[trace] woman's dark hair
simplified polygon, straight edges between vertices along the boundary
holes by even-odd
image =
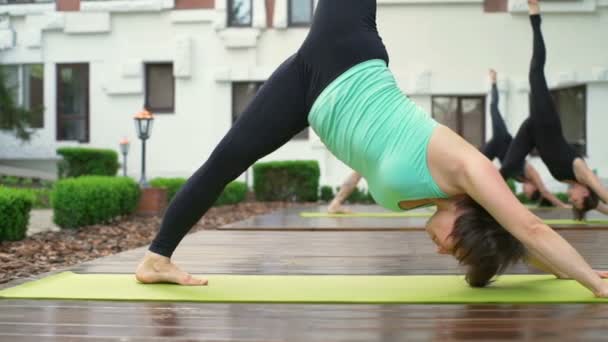
[[[525,255],[525,249],[522,243],[515,238],[496,221],[488,212],[470,197],[467,196],[456,204],[463,213],[456,219],[451,237],[455,240],[454,256],[459,260],[460,264],[468,267],[466,281],[473,287],[483,287],[489,284],[495,275],[503,273],[507,267],[515,263]]]
[[[581,221],[585,219],[587,212],[596,208],[599,204],[599,196],[592,190],[588,187],[589,195],[584,198],[583,202],[583,206],[580,210],[574,206],[572,207],[575,220]]]

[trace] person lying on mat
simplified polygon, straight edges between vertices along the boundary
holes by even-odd
[[[585,162],[567,142],[564,137],[559,116],[545,78],[544,70],[546,59],[545,45],[541,29],[541,19],[536,0],[530,0],[535,2],[532,6],[530,19],[533,33],[533,52],[529,75],[531,93],[530,98],[530,115],[522,124],[515,138],[509,148],[500,172],[506,179],[517,175],[521,165],[531,150],[536,147],[542,160],[547,166],[554,178],[569,185],[568,194],[576,220],[583,220],[587,211],[597,209],[604,213],[608,213],[608,207],[600,203],[600,197],[604,203],[608,202],[608,190],[603,186],[598,178]]]
[[[428,221],[426,228],[441,253],[452,255],[469,268],[466,278],[471,286],[485,286],[497,274],[528,252],[556,272],[572,277],[599,297],[608,297],[608,286],[569,243],[523,206],[512,193],[494,165],[473,146],[448,128],[439,124],[401,92],[388,66],[388,54],[376,29],[376,0],[320,0],[308,35],[300,49],[274,72],[203,165],[192,176],[176,195],[166,211],[159,231],[137,269],[135,276],[142,283],[170,282],[186,285],[205,285],[208,281],[193,277],[173,264],[170,258],[183,237],[215,201],[224,187],[259,159],[285,144],[296,134],[310,125],[333,154],[366,178],[373,197],[383,207],[397,211],[410,209],[425,205],[436,205],[437,211]]]
[[[351,210],[343,206],[343,205],[346,200],[353,192],[356,188],[362,177],[358,172],[354,171],[349,176],[342,185],[340,189],[336,195],[332,200],[328,207],[328,213],[333,214],[344,214],[351,213]]]
[[[497,158],[504,165],[506,154],[513,139],[507,128],[499,110],[499,98],[497,86],[497,74],[495,70],[491,68],[489,74],[492,85],[490,110],[492,125],[492,139],[481,148],[481,152],[491,161]],[[530,163],[524,159],[518,164],[513,166],[513,170],[511,177],[515,180],[522,183],[523,187],[523,192],[528,199],[540,202],[541,199],[545,199],[555,206],[561,208],[571,208],[569,204],[564,203],[548,190],[538,172]]]

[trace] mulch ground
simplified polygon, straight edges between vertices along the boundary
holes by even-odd
[[[25,278],[38,274],[53,271],[94,259],[107,256],[128,250],[148,245],[154,237],[160,226],[161,218],[157,217],[146,218],[133,216],[119,219],[109,224],[97,225],[85,227],[75,230],[64,230],[57,232],[45,232],[33,235],[21,241],[13,242],[0,242],[0,284],[21,278]],[[213,208],[209,210],[201,220],[192,228],[191,232],[214,228],[254,216],[268,213],[275,210],[301,204],[278,202],[269,203],[250,202]]]

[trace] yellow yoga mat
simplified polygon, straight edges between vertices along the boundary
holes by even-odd
[[[0,297],[18,299],[141,301],[248,303],[346,303],[395,304],[399,303],[418,304],[495,303],[608,303],[608,299],[599,299],[579,284],[570,280],[559,280],[547,275],[509,275],[500,277],[497,282],[486,288],[480,289],[468,287],[462,276],[453,275],[413,276],[293,276],[267,275],[208,275],[209,286],[191,287],[164,284],[144,285],[137,282],[132,275],[118,274],[79,274],[65,272],[0,291]]]
[[[300,216],[304,218],[398,218],[402,217],[407,218],[427,218],[432,216],[433,212],[426,213],[420,212],[361,212],[345,214],[334,214],[318,212],[301,212]],[[608,220],[603,220],[595,219],[583,221],[578,221],[570,219],[547,219],[542,222],[551,225],[579,225],[583,226],[602,225],[608,225]]]
[[[434,212],[370,212],[359,212],[344,214],[334,214],[318,212],[301,212],[300,216],[304,218],[395,218],[404,217],[408,218],[415,217],[420,217],[424,218],[433,216]]]

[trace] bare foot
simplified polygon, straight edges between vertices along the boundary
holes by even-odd
[[[531,15],[535,15],[540,13],[540,10],[538,0],[528,0],[529,14]]]
[[[153,253],[148,251],[137,268],[135,276],[138,281],[145,284],[160,283],[173,283],[181,285],[194,286],[201,286],[208,285],[208,281],[204,279],[198,279],[183,271],[173,264],[169,258]]]
[[[333,214],[348,214],[352,213],[352,211],[338,204],[339,205],[330,205],[328,208],[328,213]]]

